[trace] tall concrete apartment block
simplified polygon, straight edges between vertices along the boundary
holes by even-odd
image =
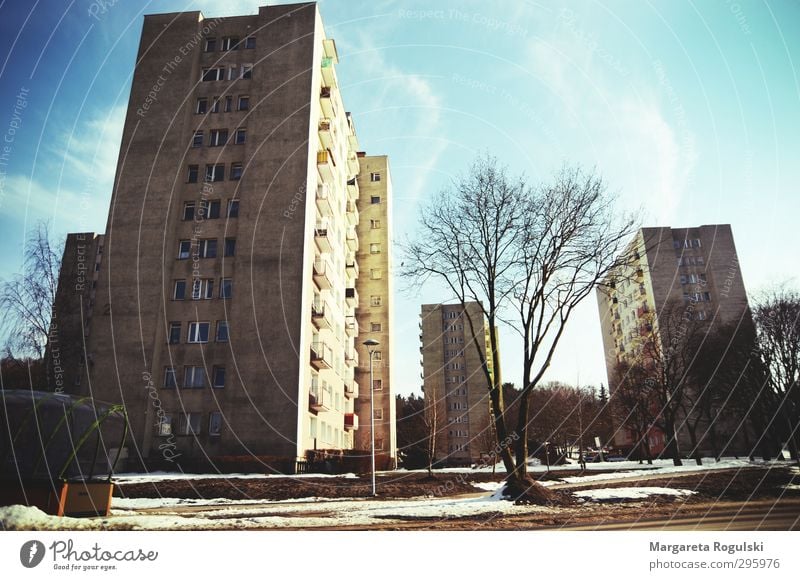
[[[459,304],[427,304],[422,306],[420,328],[424,394],[429,425],[436,427],[435,460],[443,465],[462,466],[475,463],[496,445],[489,424],[490,399],[477,348],[481,351],[490,365],[492,360],[488,325],[478,303],[468,302],[463,305]],[[471,318],[475,331],[474,339],[464,312]]]
[[[710,329],[736,324],[741,331],[753,333],[753,324],[730,225],[720,224],[681,229],[665,227],[641,228],[629,248],[635,260],[617,273],[624,281],[609,289],[599,289],[597,293],[610,393],[614,392],[616,378],[614,370],[619,362],[633,360],[640,337],[652,331],[652,321],[673,304],[683,305],[685,315]],[[618,429],[615,443],[620,447],[631,446],[631,434]],[[664,445],[663,434],[653,432],[650,444],[656,451]],[[656,328],[662,344],[671,340]],[[683,433],[678,433],[683,446]]]
[[[359,305],[356,317],[359,331],[358,354],[359,365],[356,369],[356,381],[359,386],[359,395],[356,401],[356,412],[361,421],[356,436],[356,449],[371,449],[370,397],[374,397],[375,447],[380,469],[395,465],[396,453],[396,421],[395,398],[392,388],[392,353],[390,335],[393,323],[392,314],[392,245],[391,212],[392,192],[388,156],[367,156],[359,153],[360,170],[357,181],[360,194],[356,204],[360,218],[358,229],[359,246],[354,258],[360,271],[358,279]],[[370,389],[370,353],[362,343],[366,339],[378,340],[379,344],[373,348],[373,381]]]
[[[76,389],[107,401],[125,403],[131,425],[133,464],[196,463],[248,457],[286,472],[302,468],[302,462],[315,451],[339,453],[356,448],[358,426],[370,423],[356,404],[357,384],[368,358],[358,355],[359,323],[376,316],[383,353],[390,353],[388,212],[389,178],[386,158],[363,158],[365,165],[387,167],[380,185],[385,195],[377,210],[360,198],[358,184],[366,184],[352,117],[345,112],[336,72],[338,57],[334,41],[326,37],[316,3],[261,7],[255,15],[210,19],[197,12],[145,15],[95,293],[94,314],[86,332],[86,378]],[[376,260],[358,249],[361,236],[383,243],[378,279],[359,273],[358,259]],[[385,452],[394,457],[394,425],[382,425]],[[383,221],[382,234],[375,234],[359,217],[359,211]],[[382,307],[374,310],[358,296],[381,295]],[[384,367],[382,400],[389,397],[389,376]],[[386,423],[394,417],[392,401],[384,406]]]

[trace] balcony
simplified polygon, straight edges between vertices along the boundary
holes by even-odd
[[[320,215],[323,217],[330,217],[333,213],[333,208],[331,204],[331,199],[330,186],[324,182],[317,185],[316,198],[316,205]]]
[[[351,288],[346,288],[345,292],[345,296],[347,304],[353,308],[357,308],[359,303],[359,298],[358,293],[355,287],[349,287]]]
[[[336,165],[334,157],[330,149],[326,149],[322,151],[318,151],[317,160],[318,171],[323,180],[329,182],[333,180]]]
[[[348,154],[347,159],[347,164],[349,175],[355,176],[359,173],[360,167],[359,163],[358,158],[355,152],[351,150]]]
[[[313,275],[314,282],[320,290],[331,289],[332,283],[330,275],[331,269],[327,261],[319,256],[314,260]]]
[[[345,330],[346,334],[350,337],[354,337],[358,335],[358,326],[354,316],[349,316],[345,318]]]
[[[313,380],[309,393],[309,409],[315,413],[329,411],[331,408],[331,398],[329,389],[325,388],[320,388],[317,382]]]
[[[640,268],[636,270],[635,275],[636,279],[641,283],[644,279],[644,274],[643,269]]]
[[[349,226],[355,227],[359,222],[359,213],[355,203],[352,201],[347,201],[347,211],[346,215]]]
[[[346,260],[346,273],[349,281],[357,279],[359,275],[359,269],[358,264],[356,260],[355,255],[349,255]]]
[[[359,197],[360,193],[358,185],[357,180],[354,176],[353,178],[347,181],[347,187],[348,199],[351,201],[356,201]]]
[[[323,81],[325,85],[330,86],[336,86],[336,80],[334,70],[334,59],[331,57],[324,56],[321,61],[321,68]]]
[[[322,342],[314,342],[311,346],[311,364],[317,369],[330,369],[333,365],[333,355],[332,350],[329,346]]]
[[[359,425],[358,420],[358,415],[354,413],[346,413],[344,416],[344,431],[350,431],[357,430]]]
[[[337,116],[337,111],[333,99],[334,90],[329,86],[322,86],[320,94],[320,102],[324,117],[333,118]]]
[[[354,398],[358,398],[359,394],[359,386],[356,381],[351,379],[351,380],[345,382],[344,391],[345,397],[352,399]]]
[[[315,241],[320,252],[325,253],[329,253],[331,250],[331,246],[330,239],[328,235],[328,224],[327,220],[322,220],[317,222],[315,229]]]
[[[346,242],[348,247],[351,251],[356,252],[359,246],[358,239],[356,232],[354,228],[348,228],[346,235]]]
[[[323,118],[319,120],[318,131],[322,146],[327,149],[333,147],[336,138],[334,126],[331,120],[327,118]]]
[[[355,348],[345,351],[345,361],[348,366],[353,367],[357,367],[359,358],[357,350]]]
[[[332,325],[331,319],[325,304],[317,298],[312,305],[312,321],[317,329],[330,329]]]
[[[325,38],[327,39],[323,39],[323,53],[325,57],[331,58],[334,64],[338,64],[338,54],[335,43],[334,39],[330,38]]]

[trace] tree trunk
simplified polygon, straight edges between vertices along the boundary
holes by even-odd
[[[668,419],[665,416],[664,425],[664,433],[667,440],[667,445],[665,449],[667,457],[672,458],[674,466],[682,466],[682,462],[673,420],[672,418]]]

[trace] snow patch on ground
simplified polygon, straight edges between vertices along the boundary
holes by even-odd
[[[646,498],[652,495],[671,496],[679,497],[688,496],[698,492],[689,490],[665,488],[661,487],[632,487],[630,488],[606,488],[589,490],[585,490],[573,492],[574,495],[591,501],[601,501],[631,499],[637,500]]]
[[[314,473],[289,475],[279,474],[239,473],[208,473],[204,474],[177,472],[154,471],[149,473],[121,473],[113,475],[113,482],[122,484],[131,483],[143,483],[163,481],[188,479],[192,480],[211,479],[253,479],[276,478],[290,478],[295,479],[312,478],[355,479],[359,477],[352,473],[337,475],[318,474]]]
[[[483,490],[488,491],[494,491],[501,487],[505,485],[504,480],[499,482],[480,482],[472,483],[473,487]]]

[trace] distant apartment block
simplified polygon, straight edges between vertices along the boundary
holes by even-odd
[[[395,457],[394,408],[390,377],[391,335],[390,179],[386,157],[361,157],[352,115],[346,113],[337,75],[338,56],[334,40],[327,37],[315,2],[261,7],[255,15],[211,19],[198,12],[145,15],[105,236],[82,235],[101,242],[86,250],[95,254],[92,279],[78,298],[67,281],[59,290],[58,317],[80,332],[81,348],[68,364],[81,372],[67,378],[67,391],[92,395],[101,400],[125,403],[131,425],[128,465],[189,467],[242,460],[283,471],[303,470],[320,455],[358,454],[365,441],[357,435],[370,422],[357,398],[370,396],[363,379],[369,361],[359,342],[371,335],[380,341],[383,360],[377,371],[380,442],[388,465]],[[77,240],[71,236],[64,253],[67,261]],[[81,325],[74,318],[79,299],[83,305]],[[75,273],[65,269],[65,280]]]
[[[611,275],[624,281],[598,290],[597,295],[610,392],[613,396],[617,380],[615,369],[620,362],[636,360],[641,338],[655,332],[663,344],[669,344],[671,337],[652,325],[665,309],[680,305],[684,316],[709,329],[725,327],[733,323],[748,332],[752,332],[752,321],[730,224],[685,228],[654,227],[640,229],[630,247],[633,262]],[[654,428],[649,435],[650,448],[657,453],[663,450],[664,434]],[[615,445],[624,448],[634,444],[630,431],[619,429],[616,434]],[[678,431],[682,449],[689,447],[684,432]]]
[[[468,302],[463,306],[459,304],[427,304],[422,306],[420,328],[423,388],[429,429],[436,431],[435,460],[439,465],[466,466],[481,460],[496,444],[489,424],[490,402],[485,375],[482,369],[478,350],[482,353],[491,369],[492,358],[488,325],[478,303]],[[469,314],[474,326],[475,340],[464,312]]]

